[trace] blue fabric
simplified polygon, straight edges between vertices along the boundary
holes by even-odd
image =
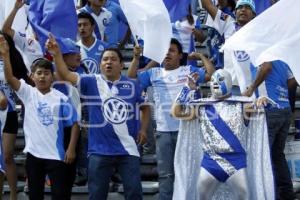
[[[111,176],[114,172],[116,168],[121,177],[124,189],[124,193],[125,199],[132,200],[142,200],[142,191],[140,169],[140,161],[138,157],[130,156],[108,156],[92,155],[89,157],[88,176],[88,180],[89,200],[102,200],[106,199],[109,191],[109,185]]]
[[[120,35],[120,27],[121,23],[126,24],[127,24],[127,20],[120,6],[116,3],[112,1],[107,1],[104,7],[112,13],[112,16],[108,25],[106,29],[105,30],[105,35],[108,37],[106,38],[109,45],[109,46],[113,47],[117,47],[118,43],[120,40],[119,33]],[[127,31],[127,27],[121,26],[123,29],[123,36]]]
[[[36,33],[43,52],[45,52],[45,43],[47,39],[50,32],[55,36],[58,42],[63,53],[69,50],[67,48],[63,43],[64,38],[69,38],[75,41],[77,32],[77,16],[75,6],[73,0],[66,0],[62,1],[54,0],[30,0],[28,15],[30,23],[35,33]]]
[[[204,153],[201,165],[204,168],[219,181],[222,182],[226,182],[226,181],[229,177],[229,175],[220,167],[218,163],[214,160],[206,153]]]
[[[81,75],[80,78],[80,85],[79,85],[81,96],[88,110],[89,116],[89,127],[88,154],[113,155],[127,155],[129,154],[125,149],[119,138],[115,132],[113,126],[112,122],[110,122],[105,118],[103,113],[104,109],[102,100],[98,91],[97,81],[95,75]],[[128,106],[127,110],[128,118],[126,119],[126,123],[128,130],[129,136],[133,137],[134,141],[136,139],[139,129],[140,124],[139,117],[137,109],[139,104],[144,102],[144,100],[141,96],[141,90],[139,86],[135,81],[122,76],[120,80],[113,86],[117,88],[118,92],[116,97],[125,101]],[[112,84],[107,80],[108,87],[111,88]]]
[[[230,146],[234,151],[236,153],[245,153],[245,151],[241,144],[239,140],[228,126],[222,119],[216,111],[213,105],[206,105],[205,108],[206,114],[208,118],[215,128],[223,138]]]
[[[258,15],[271,6],[271,0],[254,0],[256,9],[256,14]]]
[[[289,100],[288,95],[288,87],[287,83],[288,79],[288,75],[290,71],[288,65],[281,61],[277,60],[272,62],[272,69],[270,73],[267,76],[265,80],[265,84],[268,96],[278,104],[280,108],[290,108]]]
[[[191,0],[163,0],[164,3],[168,11],[170,16],[171,22],[177,22],[175,21],[179,20],[188,15],[188,7],[191,2]]]

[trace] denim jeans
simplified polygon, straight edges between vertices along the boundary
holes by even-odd
[[[111,156],[97,155],[93,154],[89,156],[88,171],[88,180],[89,200],[106,200],[108,195],[110,178],[116,168],[121,176],[123,184],[125,196],[126,200],[142,200],[142,190],[140,172],[140,158],[138,157],[128,155],[120,156]]]
[[[177,139],[178,131],[172,132],[159,132],[159,130],[156,134],[156,143],[157,163],[159,179],[159,200],[172,200],[173,192],[174,176],[175,178],[174,171],[174,157]]]
[[[276,193],[276,199],[285,200],[290,200],[294,199],[293,187],[290,174],[284,152],[286,140],[287,139],[290,123],[291,115],[291,111],[288,107],[287,109],[278,109],[266,110],[266,117],[268,129],[269,139],[273,169],[275,181]]]

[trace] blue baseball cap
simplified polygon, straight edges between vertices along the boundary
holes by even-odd
[[[240,6],[245,5],[246,5],[250,6],[253,12],[256,13],[255,6],[255,4],[253,0],[238,0],[236,4],[235,10],[236,9]]]
[[[62,49],[62,54],[71,54],[80,53],[80,46],[76,44],[76,42],[69,38],[63,38],[62,41],[63,48]]]

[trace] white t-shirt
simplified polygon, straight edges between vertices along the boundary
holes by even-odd
[[[29,72],[31,72],[31,70],[30,68],[33,61],[39,58],[43,57],[43,53],[40,45],[38,41],[37,41],[33,38],[26,37],[26,34],[19,32],[16,31],[13,39],[16,45],[22,54],[24,61],[25,64]]]
[[[18,96],[22,101],[25,107],[24,125],[25,145],[24,153],[29,153],[38,158],[58,160],[64,160],[65,153],[64,146],[64,127],[72,126],[77,120],[77,115],[75,110],[69,100],[64,94],[53,88],[46,94],[42,94],[38,89],[27,84],[21,79],[21,85],[18,91],[16,92]]]

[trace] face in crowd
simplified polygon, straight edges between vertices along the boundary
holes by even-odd
[[[36,87],[39,91],[43,93],[47,93],[49,91],[54,80],[53,70],[53,66],[51,62],[46,60],[46,59],[41,58],[43,59],[39,59],[33,62],[31,69],[32,71],[31,77]]]
[[[248,5],[241,5],[236,8],[236,20],[239,25],[242,26],[246,24],[253,19],[256,15],[253,11],[251,7]]]
[[[108,80],[113,81],[118,80],[120,77],[121,72],[123,68],[123,61],[120,53],[117,52],[119,51],[112,49],[107,49],[103,54],[100,66],[101,70],[101,72]]]
[[[107,0],[88,0],[89,5],[92,7],[97,7],[98,8],[103,7],[106,1]]]
[[[171,43],[171,44],[169,48],[168,52],[165,58],[164,59],[163,63],[164,67],[166,70],[170,70],[175,69],[180,66],[180,61],[182,58],[182,53],[179,48],[177,44]]]
[[[92,36],[94,29],[94,25],[92,25],[92,24],[88,18],[79,18],[78,21],[78,31],[81,39],[82,38],[88,38]]]

